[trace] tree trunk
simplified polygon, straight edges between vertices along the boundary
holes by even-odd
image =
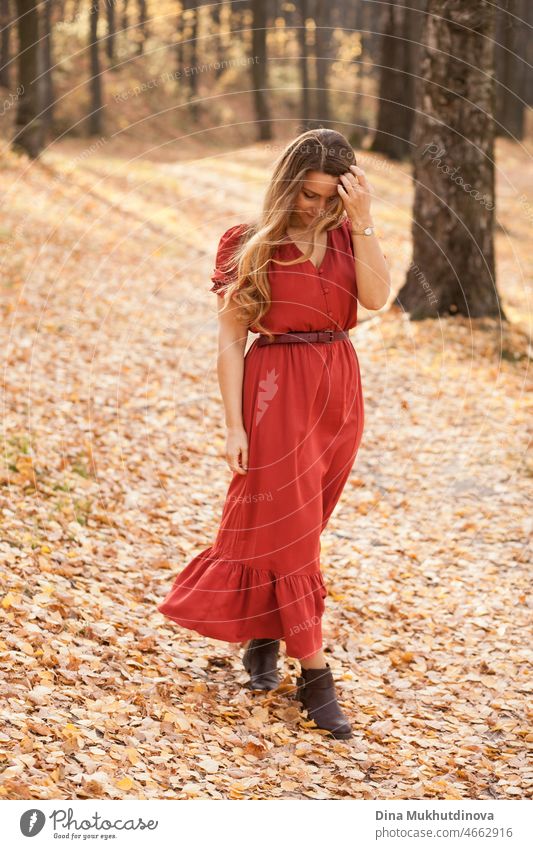
[[[115,40],[116,24],[115,20],[116,4],[116,0],[105,0],[106,4],[107,20],[107,30],[106,51],[109,61],[113,64],[115,55]]]
[[[142,55],[144,51],[144,46],[147,36],[147,27],[146,23],[147,19],[147,15],[146,0],[138,0],[139,18],[137,49],[137,54]]]
[[[266,89],[268,84],[267,79],[267,44],[266,40],[267,26],[267,15],[266,4],[261,0],[253,0],[252,5],[253,22],[252,27],[252,64],[251,62],[255,113],[258,124],[257,140],[271,140],[272,134],[271,119]]]
[[[310,125],[316,127],[329,126],[330,120],[329,69],[331,58],[332,33],[330,28],[331,24],[330,19],[331,10],[327,0],[315,0],[315,21],[316,25],[315,36],[316,97],[316,108]]]
[[[409,139],[411,135],[414,116],[416,74],[420,63],[420,38],[424,16],[422,12],[426,5],[426,0],[410,0],[407,5],[389,4],[385,10],[385,24],[381,46],[379,93],[379,103],[376,132],[370,149],[374,152],[379,152],[395,160],[401,160],[410,153]]]
[[[189,112],[192,120],[197,121],[199,116],[198,95],[198,24],[199,12],[197,0],[185,0],[182,4],[183,9],[186,10],[186,55],[188,55],[187,69],[187,75],[189,92],[188,95],[190,101],[189,106]]]
[[[307,36],[306,23],[309,16],[309,7],[308,0],[298,0],[297,5],[298,18],[296,23],[298,36],[299,54],[300,88],[301,95],[300,112],[300,123],[298,131],[300,133],[310,129],[309,121],[310,113],[310,96],[309,54],[307,42]]]
[[[527,3],[526,7],[525,24],[526,34],[528,34],[526,41],[526,50],[525,54],[526,62],[526,81],[525,86],[526,92],[525,99],[527,106],[533,106],[533,39],[532,35],[533,31],[533,3]]]
[[[184,46],[186,25],[184,12],[186,7],[184,0],[181,0],[179,9],[176,20],[176,39],[175,46],[176,68],[178,75],[177,79],[179,79],[179,75],[183,72],[184,58]]]
[[[129,25],[128,16],[128,10],[129,0],[123,0],[122,14],[121,19],[122,21],[121,28],[124,32],[124,36],[128,39],[130,34],[128,29]]]
[[[495,316],[505,319],[495,287],[493,236],[494,202],[494,88],[493,77],[495,13],[491,0],[480,0],[475,5],[468,0],[430,0],[422,41],[424,45],[413,138],[415,195],[413,217],[413,260],[397,301],[409,314],[412,320],[458,313],[472,317]]]
[[[211,23],[212,31],[216,33],[216,36],[214,40],[215,58],[215,62],[219,67],[214,68],[215,78],[217,79],[223,74],[223,68],[224,46],[220,32],[221,28],[221,13],[222,3],[218,4],[210,8]]]
[[[43,31],[43,37],[40,46],[41,50],[42,78],[42,100],[44,108],[43,115],[43,124],[45,132],[50,132],[53,123],[54,111],[54,104],[55,100],[53,82],[53,61],[52,40],[51,36],[52,28],[52,0],[44,0],[42,13]]]
[[[99,15],[99,0],[91,0],[89,12],[89,40],[90,62],[90,100],[89,135],[100,135],[102,132],[102,105],[103,101],[102,94],[101,73],[99,49],[99,44],[97,39],[97,35]]]
[[[364,114],[364,91],[366,87],[365,82],[367,75],[367,59],[368,31],[371,27],[369,13],[372,7],[368,4],[358,0],[355,7],[353,25],[354,30],[359,33],[360,41],[360,52],[358,58],[354,63],[357,70],[357,79],[354,100],[354,121],[347,134],[349,140],[353,147],[358,148],[362,147],[363,140],[368,129],[368,123]],[[372,64],[368,60],[368,67]]]
[[[41,97],[42,87],[38,82],[40,27],[36,0],[17,0],[16,5],[18,40],[18,81],[20,93],[17,103],[17,113],[15,125],[15,136],[12,147],[22,149],[32,158],[37,158],[43,147],[44,141],[43,121],[41,115],[42,108]]]
[[[527,6],[532,0],[502,0],[496,15],[496,117],[497,123],[495,132],[499,135],[506,135],[514,139],[524,139],[524,122],[527,93],[526,87],[528,78],[526,61],[528,36],[527,24],[523,22],[527,15]]]
[[[0,0],[0,27],[1,31],[0,36],[0,87],[9,88],[9,83],[10,37],[12,18],[9,0]]]

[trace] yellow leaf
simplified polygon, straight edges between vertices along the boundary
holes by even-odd
[[[8,608],[13,604],[15,600],[15,596],[10,592],[8,592],[3,598],[1,604],[4,609]]]
[[[186,717],[182,712],[176,711],[171,712],[166,712],[163,717],[163,721],[172,723],[178,727],[180,731],[185,731],[190,729],[190,723]]]
[[[138,762],[139,758],[138,752],[134,749],[133,748],[129,748],[125,751],[127,751],[127,756],[131,763],[134,765]]]
[[[133,786],[133,782],[131,778],[127,777],[125,777],[116,783],[117,788],[125,791],[130,790]]]

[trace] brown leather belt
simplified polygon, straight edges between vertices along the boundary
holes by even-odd
[[[290,331],[286,333],[276,334],[271,342],[266,334],[260,334],[257,341],[257,346],[263,346],[276,343],[293,342],[332,342],[350,338],[349,331],[344,331],[323,330],[319,331],[302,332],[300,331]]]

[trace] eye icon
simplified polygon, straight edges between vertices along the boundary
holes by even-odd
[[[45,815],[40,809],[29,809],[23,813],[20,819],[20,830],[24,836],[32,837],[40,833],[40,832],[44,826],[46,819]]]

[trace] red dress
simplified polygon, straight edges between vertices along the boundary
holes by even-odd
[[[233,473],[214,544],[200,552],[176,577],[172,587],[157,609],[171,620],[205,636],[231,642],[243,642],[250,638],[284,639],[288,656],[301,659],[322,649],[321,623],[327,592],[320,569],[320,537],[341,494],[356,457],[364,426],[364,408],[358,357],[351,341],[278,343],[260,348],[255,340],[245,355],[243,385],[243,423],[248,436],[248,474]],[[274,332],[355,328],[357,321],[357,289],[349,218],[338,227],[327,231],[328,247],[319,269],[310,261],[285,268],[275,261],[303,255],[294,242],[288,238],[275,252],[268,267],[272,304],[262,323]],[[211,290],[221,295],[230,278],[222,271],[245,225],[231,226],[220,238]]]

